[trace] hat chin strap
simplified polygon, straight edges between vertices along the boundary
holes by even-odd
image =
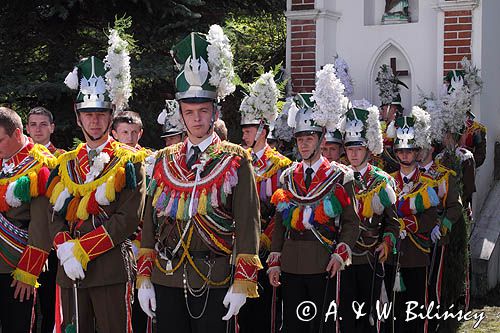
[[[263,131],[264,127],[264,123],[262,119],[261,119],[254,139],[252,144],[250,148],[253,150],[259,138]]]

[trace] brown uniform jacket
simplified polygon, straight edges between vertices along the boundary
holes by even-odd
[[[399,235],[399,223],[396,211],[395,204],[394,181],[391,176],[368,163],[367,169],[364,175],[355,176],[354,185],[358,206],[358,214],[360,217],[360,235],[353,250],[353,265],[366,264],[373,261],[375,248],[383,241],[387,242],[389,249],[391,253],[396,240]],[[372,217],[363,216],[363,204],[369,204],[364,202],[363,195],[367,195],[371,191],[375,191],[380,184],[385,184],[382,189],[387,192],[392,191],[389,197],[393,200],[391,205],[385,206],[382,213],[378,214],[374,212]],[[373,211],[373,207],[371,204],[372,196],[368,196],[366,200],[370,200],[370,205]],[[386,186],[391,187],[386,190]],[[378,196],[378,192],[374,194]]]
[[[49,202],[44,196],[47,178],[50,172],[49,168],[55,166],[56,160],[44,146],[32,144],[31,139],[27,139],[29,143],[8,160],[1,162],[0,170],[0,188],[2,192],[0,196],[1,215],[0,226],[0,273],[13,273],[15,279],[32,285],[36,285],[36,278],[40,272],[49,252],[44,252],[34,246],[37,237],[46,237],[46,227],[38,233],[38,226],[47,226],[46,210]]]
[[[316,274],[325,273],[327,265],[330,259],[330,253],[320,241],[313,235],[312,231],[308,230],[299,231],[291,228],[287,230],[283,223],[282,213],[277,212],[275,216],[275,226],[272,239],[271,252],[276,252],[281,253],[280,259],[281,271],[294,274]],[[340,218],[330,218],[327,225],[335,228],[335,232],[329,232],[321,231],[321,234],[326,238],[337,243],[344,243],[352,250],[359,235],[359,218],[355,209],[355,198],[351,170],[335,162],[329,163],[325,160],[313,177],[310,189],[314,189],[316,185],[320,185],[326,180],[326,172],[331,169],[336,170],[340,168],[342,173],[341,177],[337,179],[338,184],[342,184],[349,198],[350,202],[343,210]],[[302,162],[296,166],[292,164],[293,182],[300,188],[306,189],[303,184],[303,171]]]
[[[453,171],[445,167],[436,165],[436,163],[432,163],[431,167],[426,170],[425,174],[433,178],[435,182],[435,187],[440,199],[440,203],[437,208],[442,222],[444,218],[451,223],[451,229],[458,220],[463,217],[463,207],[457,183],[457,178]],[[441,230],[442,236],[438,244],[441,245],[445,245],[449,244],[449,232],[448,227],[441,222]]]
[[[52,204],[48,209],[50,238],[45,239],[42,248],[49,250],[52,245],[52,238],[55,244],[61,235],[68,234],[73,239],[78,239],[102,225],[112,243],[109,248],[104,248],[102,253],[89,261],[85,273],[85,277],[80,283],[81,288],[110,285],[135,280],[135,265],[129,238],[136,230],[142,217],[145,193],[145,172],[143,162],[133,163],[136,181],[136,189],[124,187],[121,191],[116,193],[116,198],[109,205],[99,206],[105,213],[98,216],[90,214],[88,219],[76,222],[77,227],[70,228],[69,224],[65,217],[54,211]],[[66,275],[62,266],[59,266],[56,282],[62,287],[68,288],[72,287],[72,282]],[[82,145],[76,158],[71,160],[79,167],[85,166],[87,161],[86,147]],[[104,150],[108,149],[110,154],[113,149],[118,150],[136,153],[134,149],[111,140],[113,147],[108,143]],[[63,159],[58,169],[69,167],[70,163],[66,164]],[[96,180],[103,177],[102,173]]]
[[[413,213],[409,210],[408,199],[402,196],[402,190],[405,185],[399,171],[392,174],[396,182],[396,193],[398,196],[398,200],[397,204],[400,223],[406,232],[406,237],[399,240],[400,263],[402,267],[424,267],[429,265],[429,256],[431,243],[430,236],[431,229],[436,225],[438,217],[436,206],[431,206],[421,212]],[[409,193],[416,193],[432,180],[429,176],[423,175],[417,168],[408,183],[412,185]],[[390,257],[387,262],[391,264],[395,262],[393,258]],[[406,204],[402,202],[408,200]]]
[[[240,255],[257,255],[260,231],[259,208],[259,202],[249,154],[240,147],[224,141],[220,142],[214,134],[214,140],[206,151],[212,150],[221,152],[221,156],[234,160],[239,159],[237,170],[237,183],[227,197],[225,203],[218,207],[218,217],[195,214],[192,219],[190,231],[185,234],[184,240],[186,247],[194,265],[199,272],[210,280],[209,286],[217,288],[229,286],[231,270],[231,253],[235,259]],[[171,254],[179,242],[181,234],[187,224],[187,220],[181,220],[163,216],[153,205],[155,200],[153,195],[149,195],[147,200],[142,235],[141,252],[155,250],[156,261],[153,265],[151,281],[156,284],[171,287],[181,288],[185,287],[183,283],[184,277],[189,285],[195,288],[199,288],[205,283],[186,257],[180,263],[184,250],[181,246],[173,258]],[[185,193],[191,193],[195,174],[186,167],[186,160],[187,140],[183,142],[158,152],[153,181],[161,184],[164,180],[164,163],[171,165],[173,158],[181,169],[182,175],[189,178],[191,182]],[[216,223],[228,226],[226,230],[219,230],[213,233],[207,232],[206,221],[212,218],[217,218]],[[201,182],[214,174],[206,170],[217,170],[217,160],[208,161],[201,175]],[[167,264],[167,259],[171,259],[171,268],[176,270],[166,274]],[[219,239],[219,245],[223,244],[224,250],[213,246],[213,239]],[[161,191],[159,185],[157,189]]]

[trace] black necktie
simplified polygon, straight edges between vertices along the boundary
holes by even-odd
[[[187,163],[188,170],[189,169],[191,169],[194,164],[198,159],[201,152],[200,148],[197,146],[192,146],[191,148],[193,151],[193,153],[189,159]]]
[[[408,184],[409,183],[409,179],[405,176],[404,175],[403,180],[404,184]]]
[[[420,172],[424,172],[425,173],[427,171],[426,168],[422,167],[420,167],[419,170]]]
[[[309,187],[312,181],[312,175],[314,171],[313,170],[311,167],[308,167],[306,170],[306,174],[305,183],[306,189],[309,189]]]

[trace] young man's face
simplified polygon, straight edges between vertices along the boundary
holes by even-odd
[[[416,163],[417,156],[418,154],[418,150],[414,149],[400,149],[396,150],[396,155],[398,158],[401,164],[408,166],[410,166]]]
[[[418,162],[426,165],[432,161],[432,155],[434,151],[434,149],[432,146],[431,148],[423,149],[422,148],[418,154]]]
[[[178,143],[182,141],[182,135],[180,134],[176,135],[174,135],[166,137],[164,137],[165,143],[165,147],[169,147],[170,146]]]
[[[308,134],[300,134],[296,137],[297,145],[298,150],[303,159],[311,159],[314,152],[318,144],[319,138],[317,134],[312,134],[306,133]]]
[[[325,142],[325,143],[321,145],[321,149],[322,155],[326,158],[331,162],[333,161],[338,162],[340,158],[341,154],[341,145],[337,143],[327,142]]]
[[[242,128],[242,142],[245,147],[251,147],[255,140],[258,128],[258,126],[246,126]]]
[[[189,137],[193,137],[199,139],[206,138],[210,133],[210,129],[212,122],[212,115],[214,111],[214,106],[212,102],[194,103],[188,103],[181,101],[180,103],[180,107],[184,123],[187,129],[188,135]],[[213,121],[217,121],[217,117],[214,117]]]
[[[108,129],[111,122],[112,118],[111,112],[103,111],[105,112],[85,112],[79,111],[79,126],[83,128],[87,140],[94,138],[95,139],[100,138],[107,134]],[[93,138],[87,138],[87,134],[91,136]]]
[[[113,137],[120,142],[124,143],[132,147],[136,147],[143,133],[143,130],[139,124],[120,123],[116,126],[116,130],[112,130]]]
[[[52,122],[51,124],[49,117],[45,115],[34,114],[29,116],[27,125],[26,126],[26,130],[35,143],[39,143],[40,144],[45,145],[49,143],[51,134],[54,132],[55,126]]]
[[[353,167],[358,167],[362,165],[366,160],[367,148],[363,146],[354,146],[352,147],[347,147],[345,148],[347,157],[350,163]]]
[[[10,136],[6,132],[4,127],[0,126],[0,159],[8,159],[18,151],[23,145],[22,140],[22,132],[20,129],[16,129]]]

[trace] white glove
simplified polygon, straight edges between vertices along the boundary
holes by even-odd
[[[74,256],[72,256],[63,263],[63,267],[66,274],[70,279],[74,281],[77,279],[81,280],[85,278],[85,276],[82,265],[81,264]]]
[[[154,287],[149,279],[142,281],[141,287],[138,290],[138,297],[141,309],[151,318],[154,318],[156,309],[156,300]]]
[[[441,226],[437,225],[432,229],[431,234],[431,239],[433,243],[436,243],[439,239],[440,241],[441,236],[440,227]]]
[[[246,294],[233,292],[231,287],[226,294],[224,300],[223,299],[223,304],[227,309],[229,305],[229,309],[227,313],[222,319],[225,320],[230,320],[233,316],[238,314],[240,309],[246,302]]]
[[[60,260],[60,264],[62,265],[68,260],[73,257],[74,259],[74,243],[68,241],[58,246],[57,251],[57,256]]]

